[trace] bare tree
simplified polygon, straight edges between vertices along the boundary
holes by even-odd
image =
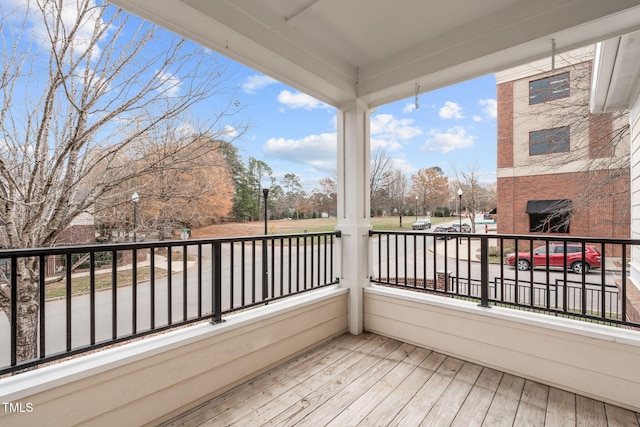
[[[392,212],[397,212],[399,216],[399,226],[402,227],[402,220],[405,209],[408,187],[408,181],[401,169],[396,168],[391,171],[387,186],[389,199],[391,205],[390,206]]]
[[[387,154],[385,150],[379,148],[372,152],[370,166],[370,200],[371,208],[374,212],[385,208],[385,203],[387,200],[387,186],[392,174],[393,166],[393,161]]]
[[[336,180],[329,177],[326,177],[319,180],[320,189],[315,190],[315,192],[323,195],[323,210],[327,212],[331,216],[337,216],[337,184]]]
[[[467,214],[471,221],[472,232],[476,233],[476,215],[475,208],[478,204],[480,194],[487,192],[481,185],[479,178],[480,178],[479,167],[476,161],[465,170],[455,170],[456,182],[453,183],[452,190],[457,199],[458,190],[462,190],[461,209],[466,209]]]
[[[97,4],[92,0],[61,1],[47,0],[22,1],[13,10],[4,4],[0,10],[3,39],[0,74],[0,129],[2,140],[0,163],[0,218],[5,224],[8,243],[11,248],[47,246],[53,244],[62,231],[80,214],[92,209],[101,197],[160,168],[172,168],[171,162],[153,162],[143,167],[132,167],[124,158],[136,159],[136,152],[152,132],[162,132],[161,124],[167,120],[181,117],[185,126],[188,122],[185,113],[206,99],[211,116],[205,120],[208,128],[191,130],[194,138],[163,154],[163,159],[179,159],[190,153],[191,143],[197,143],[202,135],[215,139],[232,139],[236,133],[227,121],[234,102],[219,96],[224,88],[225,71],[206,50],[128,15],[102,2]],[[21,361],[37,355],[38,289],[38,268],[36,259],[21,259],[18,264],[17,356]],[[10,293],[8,284],[0,283],[0,306],[10,319]],[[221,105],[214,109],[214,98]]]
[[[153,231],[161,238],[169,237],[177,227],[194,227],[208,225],[230,215],[233,204],[233,183],[230,169],[221,151],[221,142],[198,136],[193,136],[176,126],[173,120],[167,120],[162,127],[162,133],[152,138],[145,138],[145,144],[136,144],[135,157],[124,159],[131,172],[137,171],[140,175],[99,198],[96,202],[96,220],[104,230],[133,230],[146,232]],[[139,194],[137,223],[133,225],[131,196],[134,191]],[[182,151],[182,147],[189,148],[186,152],[176,155]],[[118,236],[127,236],[129,233],[118,233]]]
[[[441,168],[437,167],[425,168],[419,170],[411,176],[412,185],[410,193],[412,197],[418,197],[418,204],[426,211],[431,211],[445,203],[448,199],[448,180]]]

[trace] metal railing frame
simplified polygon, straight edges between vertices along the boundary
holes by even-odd
[[[49,362],[164,331],[207,320],[214,324],[222,322],[224,315],[277,301],[281,299],[338,283],[339,279],[334,276],[335,251],[334,244],[341,232],[326,232],[211,239],[196,239],[185,241],[168,241],[7,250],[0,250],[0,260],[8,259],[9,270],[6,275],[11,291],[9,325],[10,355],[9,366],[0,366],[0,375],[19,372]],[[85,343],[75,343],[72,336],[74,315],[73,272],[68,268],[62,273],[66,281],[63,298],[65,305],[65,350],[52,353],[47,350],[46,324],[47,320],[46,278],[44,272],[47,257],[56,255],[65,257],[66,265],[70,267],[73,254],[89,254],[89,340]],[[20,258],[36,259],[43,274],[39,274],[38,355],[35,359],[22,361],[17,359],[18,271],[18,262]],[[118,253],[131,252],[131,323],[128,333],[119,333],[118,280]],[[139,290],[142,283],[137,279],[139,270],[138,251],[148,250],[152,255],[149,260],[150,275],[148,280],[149,292],[149,327],[142,329],[138,323]],[[102,292],[111,292],[111,335],[109,339],[98,341],[96,335],[96,296]],[[157,324],[155,315],[164,309],[155,302],[158,296],[155,253],[159,249],[167,249],[166,294],[166,320],[165,324]],[[97,253],[111,253],[111,280],[110,289],[98,290],[96,284],[97,269],[95,259]],[[211,247],[211,279],[208,284],[203,282],[203,247]],[[189,279],[188,254],[190,248],[196,249],[195,283]],[[172,252],[177,248],[182,251],[182,272],[172,272]],[[189,313],[187,294],[196,286],[197,313]],[[173,312],[174,298],[182,298],[181,317],[175,320],[177,313]],[[181,295],[174,295],[173,280],[182,279]],[[202,293],[208,285],[211,291],[211,301],[205,305]],[[264,248],[260,259],[256,251],[257,243]],[[259,263],[268,273],[256,269]],[[223,278],[224,268],[228,269],[227,278]],[[240,257],[240,268],[235,264]],[[277,254],[281,262],[276,263]],[[242,291],[236,295],[237,287]]]
[[[518,309],[534,310],[557,316],[562,316],[619,326],[640,328],[640,324],[628,318],[626,304],[628,269],[628,247],[640,245],[640,240],[581,237],[558,235],[515,235],[389,231],[371,230],[369,236],[378,238],[378,243],[372,238],[373,252],[378,254],[378,268],[370,279],[372,283],[432,293],[450,297],[477,300],[480,306],[488,308],[497,305]],[[562,279],[550,279],[552,268],[536,266],[535,271],[544,270],[546,281],[534,281],[534,268],[524,272],[505,265],[505,242],[513,242],[515,248],[526,247],[531,254],[536,246],[544,245],[548,249],[551,242],[563,242],[565,254],[569,243],[582,245],[582,262],[586,262],[584,249],[588,243],[598,247],[601,257],[601,268],[589,274],[583,269],[578,280],[569,280],[567,260],[565,256]],[[606,269],[607,252],[616,248],[620,254],[620,292],[617,286],[605,283],[606,275],[612,271]],[[490,241],[496,241],[500,255],[498,276],[490,280],[490,266],[489,257]],[[440,249],[436,249],[438,240],[448,241],[453,238],[458,243],[467,242],[467,261],[460,258],[462,244],[456,244],[454,255],[446,244]],[[480,252],[478,260],[471,260],[471,239],[480,239]],[[615,316],[611,315],[607,300],[615,292],[619,295]],[[569,292],[579,293],[580,300],[577,308],[568,307]],[[423,248],[423,258],[416,256],[417,250],[412,254],[407,254],[407,241],[412,241],[414,249]],[[599,308],[596,315],[593,304],[588,304],[590,292],[592,298],[597,291]],[[437,270],[446,272],[447,277],[442,287],[437,284]],[[505,299],[505,290],[509,285],[518,289],[509,300]],[[536,304],[536,292],[544,292],[544,304]],[[480,273],[473,277],[471,263],[480,264]],[[513,278],[506,278],[505,267],[514,269]],[[561,295],[562,307],[552,303],[551,294],[557,301]],[[587,277],[600,277],[600,283],[590,283]],[[466,292],[461,291],[460,283],[467,281]],[[391,267],[392,261],[401,258],[405,261],[395,263],[395,268]],[[479,292],[471,292],[473,282],[479,288]],[[418,266],[422,266],[423,277],[418,277]],[[456,274],[449,274],[449,268],[453,264]],[[427,287],[427,275],[432,279],[431,285]],[[547,264],[549,264],[549,251],[547,250]],[[432,255],[426,252],[429,245]],[[399,268],[399,263],[404,269],[404,274]],[[386,260],[382,255],[386,248]],[[431,259],[431,270],[427,267]],[[522,296],[523,289],[528,293]],[[413,274],[413,285],[410,279]],[[406,260],[414,260],[412,264]]]

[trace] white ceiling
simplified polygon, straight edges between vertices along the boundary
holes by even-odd
[[[338,106],[357,97],[371,107],[412,96],[418,83],[421,93],[548,56],[555,38],[557,53],[640,29],[640,0],[450,0],[446,1],[410,0],[112,0],[111,2],[332,105]]]

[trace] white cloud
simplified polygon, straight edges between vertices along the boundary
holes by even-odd
[[[444,106],[440,108],[439,113],[439,117],[443,119],[454,119],[459,120],[464,118],[464,115],[462,113],[462,109],[456,102],[446,101]]]
[[[405,159],[399,158],[391,158],[391,162],[392,162],[394,168],[397,169],[401,170],[405,175],[412,174],[416,172],[417,172],[417,168],[416,168],[412,165]]]
[[[249,94],[255,94],[258,90],[268,86],[274,84],[278,83],[278,81],[270,77],[263,75],[253,75],[248,77],[243,81],[241,85],[241,89],[245,92]]]
[[[161,84],[158,89],[159,92],[169,97],[177,96],[179,94],[182,83],[179,78],[166,71],[157,72],[156,77],[160,80]]]
[[[294,93],[287,90],[283,90],[278,96],[278,101],[283,104],[290,108],[295,109],[301,108],[307,110],[327,108],[330,106],[306,94],[298,92]]]
[[[336,167],[337,137],[335,133],[324,133],[317,135],[310,135],[300,139],[270,138],[263,147],[265,152],[271,156],[291,162],[310,165],[319,170],[329,172]]]
[[[431,130],[431,138],[427,140],[421,148],[421,151],[436,151],[444,153],[450,152],[454,150],[472,147],[474,144],[475,137],[471,135],[467,135],[466,131],[461,125],[442,132],[438,130]]]
[[[497,179],[497,175],[495,171],[481,171],[478,175],[478,181],[486,185],[487,184],[495,183]]]
[[[372,137],[370,140],[370,147],[371,151],[375,151],[376,149],[381,148],[387,151],[396,151],[402,148],[401,144],[395,140],[391,140],[375,138]]]
[[[61,18],[61,21],[68,34],[75,25],[78,18],[78,5],[76,1],[66,1],[62,2],[42,2],[45,9],[44,14],[28,10],[27,18],[31,24],[31,29],[34,41],[43,48],[48,49],[51,42],[49,32],[54,25],[53,20],[57,19],[58,13]],[[68,53],[75,57],[87,51],[88,47],[92,47],[90,61],[100,55],[100,47],[92,41],[94,34],[98,32],[105,24],[101,18],[99,9],[95,1],[91,0],[87,7],[89,11],[74,31],[72,50]],[[3,6],[10,7],[27,11],[28,2],[23,0],[2,0]],[[46,23],[41,19],[43,15],[52,22]]]
[[[403,108],[402,112],[406,114],[411,113],[416,110],[415,103],[407,103]]]
[[[422,130],[417,127],[413,126],[414,120],[412,119],[396,119],[392,114],[377,114],[371,118],[370,125],[370,130],[371,136],[379,139],[398,140],[408,140],[422,134]]]
[[[493,119],[497,119],[497,101],[494,99],[484,99],[477,102],[482,107],[482,111],[488,116]]]
[[[236,137],[238,134],[238,130],[234,127],[230,125],[226,125],[223,130],[222,132],[224,136],[226,136],[232,138]]]

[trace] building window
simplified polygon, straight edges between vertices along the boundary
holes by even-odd
[[[529,216],[530,232],[553,233],[570,233],[570,224],[571,200],[562,199],[560,200],[540,200],[528,201],[526,211]]]
[[[530,105],[542,103],[557,99],[569,97],[570,92],[569,85],[569,72],[566,72],[552,76],[529,82],[529,95]]]
[[[568,152],[570,148],[570,137],[569,126],[563,127],[529,132],[529,152],[530,156],[537,155],[541,155],[565,152]]]

